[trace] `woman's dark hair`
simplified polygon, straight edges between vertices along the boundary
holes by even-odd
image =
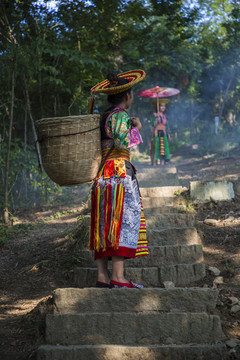
[[[107,80],[108,79],[110,83],[109,87],[115,87],[129,83],[128,82],[128,80],[123,78],[118,77],[117,75],[113,73],[109,73],[107,76]],[[107,97],[108,102],[114,105],[117,105],[122,102],[123,99],[125,95],[126,94],[131,92],[131,88],[129,88],[129,89],[122,92],[116,94],[108,95],[108,99]]]

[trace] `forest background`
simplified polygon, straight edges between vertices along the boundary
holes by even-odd
[[[15,209],[62,201],[71,201],[73,188],[62,188],[52,182],[46,175],[39,172],[35,146],[36,138],[35,121],[42,118],[83,114],[87,114],[90,88],[107,77],[106,73],[114,71],[118,73],[139,68],[145,70],[147,75],[146,79],[134,87],[134,92],[157,86],[178,88],[181,94],[173,98],[166,112],[172,136],[171,152],[184,144],[202,143],[205,152],[211,152],[214,146],[224,151],[239,144],[240,122],[240,5],[238,0],[192,0],[136,0],[42,1],[0,0],[0,205],[5,223],[11,221]],[[149,120],[152,116],[153,108],[151,99],[137,97],[135,92],[135,99],[130,111],[131,116],[138,115],[143,123],[143,143],[140,148],[140,152],[149,153],[149,143],[151,135]],[[96,95],[95,112],[101,112],[106,105],[105,95]],[[220,130],[217,135],[214,131],[214,117],[217,113],[220,117]]]

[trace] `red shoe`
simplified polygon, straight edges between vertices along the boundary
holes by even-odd
[[[130,279],[129,283],[133,285],[134,289],[135,288],[141,289],[145,287],[144,286],[140,284],[134,283],[133,283],[131,279]]]
[[[112,280],[111,279],[110,284],[112,284],[114,288],[143,288],[143,285],[136,284],[134,283],[130,280],[129,283],[123,283]]]

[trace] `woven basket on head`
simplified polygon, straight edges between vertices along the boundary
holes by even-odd
[[[100,116],[95,114],[64,117],[46,118],[36,121],[36,125],[42,160],[43,167],[50,178],[56,183],[62,186],[66,186],[77,185],[89,182],[96,177],[101,161]]]

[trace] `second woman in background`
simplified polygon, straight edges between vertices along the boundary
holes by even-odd
[[[164,98],[158,100],[159,102],[159,113],[156,108],[155,116],[151,119],[151,123],[154,127],[151,141],[151,163],[153,166],[157,166],[160,160],[160,165],[164,165],[170,161],[170,155],[169,146],[170,138],[167,119],[164,114],[166,108],[166,104],[171,100]],[[157,105],[156,99],[153,103],[153,105]]]

